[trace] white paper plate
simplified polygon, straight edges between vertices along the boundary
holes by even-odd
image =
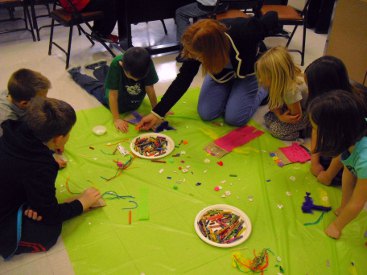
[[[134,155],[135,155],[141,158],[148,159],[157,159],[162,158],[168,155],[173,151],[175,147],[174,142],[169,136],[159,133],[146,133],[136,137],[132,140],[130,144],[130,148]],[[134,149],[134,147],[136,139],[141,138],[152,137],[156,137],[158,136],[166,138],[167,142],[167,146],[166,151],[164,154],[156,156],[148,156],[142,155]]]
[[[216,204],[218,205],[213,205],[205,208],[198,213],[195,219],[194,223],[194,227],[199,237],[205,242],[211,245],[218,247],[226,248],[236,246],[242,243],[249,238],[252,228],[250,220],[248,216],[241,210],[233,206],[224,204]],[[244,222],[243,227],[247,228],[242,232],[241,236],[243,236],[242,238],[235,241],[234,242],[225,244],[226,243],[218,243],[211,240],[204,236],[201,231],[199,227],[198,222],[202,217],[205,214],[210,210],[222,210],[229,211],[239,216]]]

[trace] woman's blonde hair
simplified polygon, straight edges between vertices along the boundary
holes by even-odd
[[[269,109],[281,108],[284,104],[284,97],[286,93],[293,92],[297,84],[302,83],[301,77],[302,73],[301,69],[297,66],[295,64],[289,52],[283,47],[276,47],[270,49],[261,56],[255,65],[255,72],[260,86],[264,86],[269,89]]]
[[[227,29],[226,26],[218,21],[211,19],[203,19],[187,28],[181,39],[181,42],[183,46],[183,58],[191,58],[200,60],[203,66],[203,72],[206,73],[208,72],[213,74],[218,73],[226,66],[229,61],[229,55],[230,43],[225,33]]]

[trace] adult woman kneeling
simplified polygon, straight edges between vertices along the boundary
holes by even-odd
[[[258,88],[257,80],[254,74],[254,65],[257,59],[260,43],[270,31],[277,27],[277,14],[269,13],[260,20],[254,17],[226,19],[220,22],[212,19],[204,19],[190,26],[185,32],[181,40],[183,47],[182,55],[185,60],[176,78],[151,113],[144,117],[138,125],[140,130],[148,130],[158,123],[187,90],[202,64],[203,71],[206,75],[200,92],[198,104],[198,113],[203,120],[209,121],[223,115],[226,123],[235,126],[241,126],[247,123],[263,100],[267,97],[267,92]]]

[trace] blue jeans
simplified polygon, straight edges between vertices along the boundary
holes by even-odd
[[[108,69],[109,71],[109,66],[105,65],[102,65],[93,71],[94,78],[88,75],[83,74],[78,71],[73,71],[69,72],[75,82],[90,94],[94,96],[101,103],[108,108],[108,104],[105,97],[105,93],[104,82],[107,75]]]
[[[179,42],[183,34],[186,29],[190,24],[190,18],[195,18],[206,17],[209,12],[200,9],[197,2],[190,4],[178,8],[175,13],[175,19],[177,26],[177,39]]]
[[[248,76],[245,79],[235,78],[223,84],[217,83],[208,75],[204,79],[199,98],[198,107],[198,112],[201,118],[206,121],[209,121],[221,116],[224,115],[224,120],[227,124],[235,126],[243,126],[249,121],[260,105],[263,99],[267,97],[267,91],[261,88],[259,89],[256,77],[254,75]]]

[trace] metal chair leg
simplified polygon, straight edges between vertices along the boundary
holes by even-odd
[[[66,55],[66,65],[65,69],[68,69],[69,65],[70,57],[71,46],[72,40],[73,26],[70,26],[69,33],[68,47]]]
[[[51,55],[52,51],[53,36],[54,28],[54,21],[56,20],[52,19],[51,24],[50,37],[49,46],[48,55]]]
[[[33,40],[35,43],[36,39],[34,32],[34,29],[31,20],[32,17],[31,16],[28,9],[28,5],[27,3],[23,3],[24,16],[26,29],[30,31],[32,35]],[[28,23],[30,27],[28,29]]]
[[[87,38],[91,43],[94,47],[95,42],[91,39],[90,35],[91,37],[91,35],[86,32],[79,24],[78,26],[79,32],[82,32]],[[91,25],[87,22],[85,23],[90,30],[92,30],[92,29]]]
[[[168,33],[165,23],[163,19],[159,20],[161,21],[164,29],[165,35],[169,34]]]
[[[301,66],[305,65],[304,64],[305,49],[306,37],[306,21],[304,21],[303,28],[303,32],[302,45],[301,60]]]
[[[293,30],[291,34],[288,39],[287,44],[286,42],[286,47],[287,49],[291,41],[292,40],[295,33],[298,27],[297,25],[296,25]]]
[[[103,41],[99,41],[111,55],[112,57],[116,57],[116,56],[109,46]]]
[[[33,26],[36,32],[37,40],[40,41],[40,37],[38,25],[37,19],[35,11],[34,0],[32,0],[29,2],[31,10],[31,15]]]

